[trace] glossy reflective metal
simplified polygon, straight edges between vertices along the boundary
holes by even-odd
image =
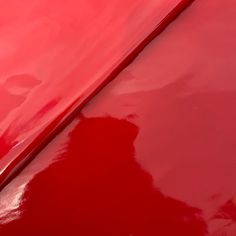
[[[29,0],[10,0],[8,1],[0,1],[0,62],[1,66],[0,75],[0,98],[2,102],[0,113],[0,189],[3,182],[45,143],[71,114],[76,109],[82,105],[94,93],[112,78],[138,52],[139,48],[149,40],[151,36],[164,27],[190,0],[124,0],[112,0],[108,2],[104,0],[71,0],[67,1]]]
[[[98,95],[90,103],[67,128],[54,139],[0,194],[1,235],[78,235],[89,236],[93,235],[136,236],[236,236],[236,189],[235,185],[236,173],[236,145],[236,86],[235,47],[236,27],[235,0],[216,0],[212,1],[198,0],[140,54],[138,58]]]

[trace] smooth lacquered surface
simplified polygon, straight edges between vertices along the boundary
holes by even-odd
[[[0,65],[0,98],[1,102],[0,115],[0,184],[22,164],[44,141],[48,136],[52,136],[54,131],[70,114],[76,108],[82,104],[96,90],[108,80],[111,73],[115,71],[124,60],[157,28],[166,23],[166,16],[176,8],[179,4],[184,5],[189,0],[129,0],[125,1],[113,0],[108,2],[104,0],[71,0],[67,1],[25,0],[21,1],[15,0],[0,1]]]
[[[128,67],[107,87],[87,105],[74,121],[44,149],[30,165],[0,193],[1,235],[86,235],[148,236],[152,235],[171,236],[236,236],[235,216],[236,212],[235,198],[236,160],[235,138],[236,134],[236,88],[235,47],[236,27],[235,2],[231,0],[223,1],[218,0],[212,1],[198,0],[141,53],[137,59]]]

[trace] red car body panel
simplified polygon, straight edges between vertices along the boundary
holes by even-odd
[[[187,0],[128,0],[124,1],[116,0],[109,1],[103,0],[87,0],[51,1],[26,0],[20,1],[16,0],[0,1],[0,12],[1,60],[0,99],[5,103],[0,109],[1,130],[0,137],[0,187],[5,183],[6,179],[18,169],[46,143],[71,115],[74,111],[83,105],[88,99],[92,95],[119,72],[153,36],[171,21],[173,17],[185,7],[191,1]]]
[[[0,235],[78,235],[89,236],[94,235],[133,236],[236,236],[236,188],[234,182],[236,178],[236,144],[236,84],[235,49],[236,27],[235,0],[218,1],[197,0],[185,12],[140,53],[138,57],[128,66],[85,107],[70,124],[47,145],[27,167],[0,192]]]

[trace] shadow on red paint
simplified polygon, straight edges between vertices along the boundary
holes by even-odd
[[[104,118],[86,118],[82,117],[80,122],[72,132],[66,150],[59,159],[47,169],[35,176],[28,186],[22,205],[22,214],[21,218],[4,226],[4,235],[12,235],[18,232],[25,233],[21,235],[70,235],[93,236],[97,235],[108,236],[172,236],[176,235],[187,236],[201,236],[206,235],[206,225],[201,216],[201,211],[184,203],[163,195],[160,191],[153,186],[152,177],[135,161],[135,149],[133,143],[139,131],[137,126],[126,120],[121,120],[108,117]]]

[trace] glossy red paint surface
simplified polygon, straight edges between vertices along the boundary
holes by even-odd
[[[82,113],[39,154],[0,194],[1,235],[80,235],[149,236],[153,235],[170,236],[236,236],[236,189],[235,185],[236,173],[236,142],[236,86],[235,47],[236,27],[235,0],[216,0],[212,1],[198,0],[190,7],[140,54],[138,58],[83,109]]]
[[[0,1],[0,61],[1,65],[0,84],[0,98],[3,102],[0,111],[0,184],[20,166],[44,143],[45,139],[50,138],[55,130],[70,116],[71,112],[81,105],[98,89],[114,76],[123,65],[127,62],[127,58],[132,59],[132,53],[148,40],[151,35],[168,23],[175,14],[180,11],[189,0],[127,0],[123,1],[117,0],[105,1],[107,0],[71,0],[67,1],[29,0],[12,0],[8,1]]]

